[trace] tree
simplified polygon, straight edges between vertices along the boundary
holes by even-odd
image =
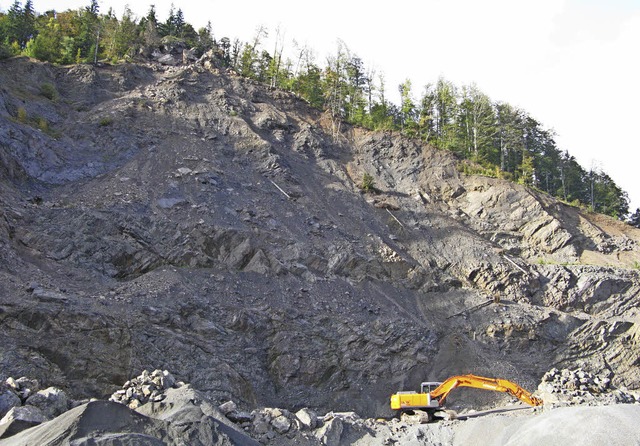
[[[437,147],[450,150],[455,149],[455,119],[457,112],[457,93],[456,88],[451,82],[447,81],[443,78],[439,78],[435,86],[435,107],[436,123],[435,130],[436,136],[434,141]]]
[[[344,60],[345,94],[345,113],[347,121],[354,124],[361,125],[364,123],[365,119],[367,101],[365,95],[365,87],[368,81],[367,80],[363,61],[358,56],[350,54],[347,48],[346,59]]]
[[[312,107],[321,108],[324,106],[324,95],[322,74],[322,70],[315,62],[314,52],[305,47],[299,49],[299,54],[297,67],[294,71],[291,86],[292,90],[307,101]]]
[[[490,160],[495,163],[498,161],[500,170],[504,172],[515,173],[522,160],[522,154],[525,150],[522,128],[523,114],[519,109],[513,108],[510,104],[501,102],[495,105],[496,113],[496,124],[497,128],[494,136],[495,140],[494,146],[499,154],[499,162],[494,155]]]
[[[231,40],[227,37],[223,37],[220,41],[219,46],[221,53],[222,61],[225,66],[232,66],[231,49]]]
[[[213,35],[211,22],[207,22],[207,26],[199,29],[197,35],[197,43],[196,47],[198,55],[199,56],[212,49],[216,47]]]
[[[522,153],[522,161],[520,167],[519,183],[529,187],[534,185],[535,177],[535,170],[533,160],[533,158],[526,149]]]
[[[180,7],[177,11],[175,14],[173,24],[174,30],[174,34],[175,36],[183,38],[184,36],[185,26],[185,22],[184,15]]]
[[[30,57],[45,61],[54,62],[59,62],[62,56],[61,51],[63,36],[61,32],[60,26],[52,16],[48,21],[45,27],[41,29],[37,36],[29,41],[25,49],[25,54]]]
[[[148,57],[161,45],[161,38],[158,29],[158,23],[156,15],[155,6],[152,4],[146,17],[141,20],[139,26],[142,30],[140,31],[142,43],[141,41],[143,53]]]
[[[4,34],[6,43],[10,45],[16,43],[19,49],[23,48],[20,42],[22,33],[22,25],[23,9],[19,1],[15,0],[14,2],[7,12],[5,21],[4,22]]]
[[[344,43],[338,40],[337,50],[335,56],[330,56],[327,61],[327,65],[324,72],[324,83],[323,87],[325,104],[330,114],[332,122],[332,129],[334,140],[336,139],[340,131],[341,125],[346,115],[346,111],[345,107],[347,95],[345,72],[344,67],[346,63],[346,53]]]
[[[394,105],[386,99],[386,85],[384,75],[381,73],[378,77],[379,85],[376,90],[377,92],[377,98],[372,105],[369,118],[372,128],[378,130],[391,130],[396,126],[395,117],[399,115]]]
[[[488,96],[481,92],[475,84],[462,87],[462,100],[460,105],[459,130],[460,136],[458,140],[462,141],[466,150],[466,156],[477,162],[488,161],[491,157],[493,137],[496,131],[495,126],[496,120],[495,113],[490,100]]]
[[[114,16],[111,21],[113,28],[109,36],[105,36],[105,41],[109,40],[106,51],[106,57],[115,61],[120,60],[126,57],[133,57],[136,53],[141,44],[138,38],[137,27],[131,9],[126,5],[120,22]]]
[[[176,20],[175,9],[173,2],[171,4],[167,20],[163,23],[159,25],[158,30],[161,37],[170,36],[176,36],[176,28],[175,24]]]
[[[415,119],[416,107],[412,95],[412,85],[411,80],[407,79],[398,87],[401,99],[400,108],[401,126],[401,130],[412,136],[415,129],[416,120]]]
[[[637,227],[635,228],[640,228],[640,208],[637,208],[633,214],[629,217],[628,223],[632,226]]]
[[[75,26],[76,32],[70,35],[72,39],[67,47],[66,55],[67,59],[65,62],[73,62],[77,63],[82,62],[95,61],[97,53],[99,49],[100,32],[101,30],[100,25],[99,8],[97,0],[91,0],[90,5],[76,12],[75,22],[77,22]]]

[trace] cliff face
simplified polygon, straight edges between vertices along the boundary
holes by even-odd
[[[293,96],[216,69],[206,60],[183,68],[146,65],[56,67],[23,59],[0,61],[0,264],[1,378],[26,375],[68,389],[75,397],[105,395],[142,369],[165,368],[215,399],[232,399],[246,406],[314,407],[323,410],[355,410],[364,415],[385,415],[390,392],[416,388],[422,380],[442,380],[453,374],[468,373],[509,378],[533,389],[543,373],[555,366],[611,370],[614,383],[638,389],[638,311],[640,231],[613,220],[564,205],[543,194],[497,179],[462,176],[452,155],[394,135],[343,127],[337,131],[329,118]],[[358,188],[365,173],[373,175],[376,191],[365,194]],[[464,399],[475,406],[497,399],[483,394]]]

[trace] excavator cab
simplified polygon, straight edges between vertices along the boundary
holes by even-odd
[[[441,383],[439,382],[422,382],[420,389],[420,393],[413,391],[403,391],[395,393],[391,397],[391,409],[396,410],[408,411],[415,410],[425,410],[431,408],[435,409],[440,407],[439,400],[431,397],[431,391],[439,387]]]
[[[420,390],[421,388],[420,393],[430,393],[437,388],[443,383],[441,382],[422,382],[421,385]]]

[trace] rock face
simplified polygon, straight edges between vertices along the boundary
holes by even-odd
[[[245,421],[256,407],[287,407],[290,412],[265,421],[271,431],[288,433],[302,421],[292,414],[305,407],[318,413],[353,411],[364,416],[391,416],[387,397],[396,390],[416,390],[421,382],[466,373],[507,378],[532,389],[552,366],[593,373],[607,369],[612,386],[640,387],[638,361],[639,231],[616,221],[561,204],[543,194],[501,180],[462,176],[453,156],[395,134],[370,132],[346,126],[336,135],[326,117],[291,94],[272,90],[211,65],[206,58],[189,65],[53,66],[16,58],[0,61],[0,367],[0,378],[28,375],[76,400],[119,393],[127,406],[156,402],[158,384],[135,380],[140,370],[169,369],[177,380],[190,382],[213,402],[236,401],[236,419]],[[502,395],[465,393],[448,401],[457,408],[490,406],[506,400]],[[20,110],[48,121],[48,132],[18,118]],[[375,178],[377,192],[363,193],[358,187],[365,173]],[[60,96],[55,102],[38,93],[43,82],[54,85]],[[315,440],[330,441],[340,429],[336,426]]]

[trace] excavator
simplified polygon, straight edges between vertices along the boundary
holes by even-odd
[[[419,393],[412,391],[401,391],[391,395],[391,409],[406,412],[424,411],[428,416],[428,420],[432,419],[435,412],[442,409],[446,398],[452,390],[458,387],[469,387],[504,392],[509,394],[534,407],[542,405],[543,401],[513,382],[503,379],[489,378],[469,374],[453,376],[442,382],[423,382]]]

